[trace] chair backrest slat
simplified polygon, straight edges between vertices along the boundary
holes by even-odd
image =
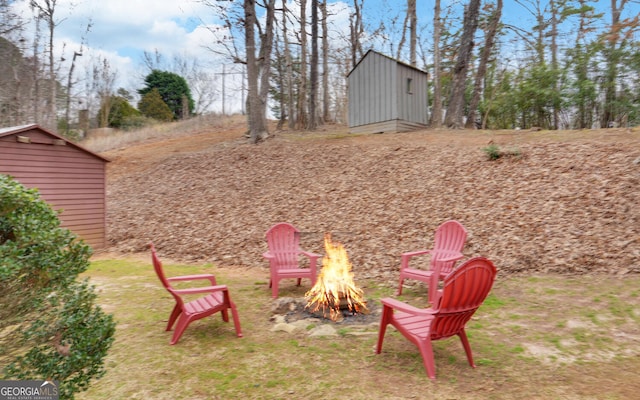
[[[450,220],[441,224],[436,230],[433,249],[432,259],[437,258],[438,252],[452,252],[450,251],[462,252],[467,236],[467,231],[458,221]],[[441,262],[440,271],[447,273],[452,272],[455,261]]]
[[[431,327],[431,335],[432,339],[442,338],[455,335],[462,329],[486,298],[492,287],[496,274],[496,269],[492,262],[482,256],[467,261],[445,278],[444,285],[439,302],[435,307],[438,311],[435,315]]]
[[[269,250],[275,257],[280,268],[287,268],[298,264],[298,258],[300,239],[299,231],[293,226],[287,223],[281,223],[274,226],[266,232],[266,237]]]

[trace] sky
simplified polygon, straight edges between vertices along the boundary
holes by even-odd
[[[226,72],[239,69],[228,60],[210,51],[206,47],[216,47],[214,37],[209,28],[218,26],[222,21],[212,8],[202,4],[207,2],[220,5],[231,4],[242,0],[101,0],[57,0],[55,18],[58,24],[55,34],[55,48],[67,59],[82,47],[83,53],[82,62],[89,64],[100,58],[107,59],[112,69],[117,71],[118,86],[133,91],[144,86],[143,79],[148,72],[143,63],[143,53],[159,52],[167,61],[177,56],[186,59],[197,59],[220,84],[224,63]],[[381,20],[390,32],[399,35],[406,4],[406,0],[365,0],[364,14],[368,29],[374,29]],[[332,29],[336,35],[347,35],[349,10],[347,5],[352,1],[328,0],[336,14],[333,18]],[[505,0],[504,22],[531,26],[534,17],[513,0]],[[418,24],[429,30],[433,16],[433,1],[418,0]],[[238,84],[233,88],[234,75],[226,77],[226,96],[235,96],[235,107],[239,107]],[[32,15],[27,0],[12,2],[26,19]],[[452,4],[454,10],[461,10],[464,2],[459,0],[442,0],[443,9]],[[396,39],[387,42],[388,49],[380,48],[376,49],[394,57]],[[640,14],[640,5],[636,3],[627,5],[627,16]],[[219,112],[222,102],[219,98],[213,108]],[[609,1],[600,0],[600,6],[607,9]],[[522,3],[532,3],[536,0],[521,0]],[[87,34],[87,26],[90,22],[92,26]]]

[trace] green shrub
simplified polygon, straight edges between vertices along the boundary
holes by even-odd
[[[0,175],[0,305],[0,363],[4,379],[55,380],[59,382],[58,390],[61,399],[73,399],[75,393],[87,389],[91,380],[104,375],[103,361],[113,341],[115,326],[112,316],[104,313],[96,303],[96,294],[86,280],[78,281],[78,275],[88,268],[91,249],[68,230],[61,227],[56,212],[40,198],[37,190],[27,189],[7,175]]]
[[[497,145],[493,143],[482,149],[486,154],[489,160],[496,160],[501,157],[500,147]]]
[[[152,88],[149,92],[145,93],[138,104],[138,107],[141,113],[145,116],[159,121],[166,122],[174,120],[174,114],[168,105],[163,100],[157,88]]]
[[[520,150],[517,148],[503,150],[497,145],[492,143],[483,149],[487,156],[489,160],[496,160],[503,157],[509,157],[520,158],[522,154]]]
[[[121,96],[113,96],[101,104],[101,109],[98,115],[98,122],[99,126],[118,128],[124,128],[125,121],[130,118],[134,118],[140,116],[141,113],[130,104],[127,99]],[[108,121],[103,121],[104,117],[108,118]],[[108,113],[104,108],[109,107]]]

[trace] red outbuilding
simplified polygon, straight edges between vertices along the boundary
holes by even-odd
[[[109,160],[37,125],[33,124],[0,129],[0,174],[10,175],[27,188],[37,188],[42,198],[56,210],[60,210],[61,225],[75,233],[94,249],[106,247],[106,164]]]

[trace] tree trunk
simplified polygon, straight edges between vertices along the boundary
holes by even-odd
[[[432,112],[431,117],[431,127],[436,128],[440,128],[442,125],[442,104],[440,68],[440,44],[441,24],[440,17],[441,11],[440,4],[440,0],[435,0],[434,13],[434,55],[433,53],[434,60],[433,83],[434,88]]]
[[[268,135],[267,118],[266,116],[267,112],[269,91],[270,87],[271,65],[275,18],[275,6],[276,0],[269,0],[266,4],[265,28],[261,38],[259,57],[259,80],[260,84],[259,88],[260,106],[260,117],[265,128],[264,135],[259,139],[265,139]]]
[[[307,47],[306,20],[306,0],[300,0],[300,62],[297,105],[297,117],[296,126],[300,129],[305,129],[307,124],[307,111],[305,107],[307,99]]]
[[[477,108],[480,101],[482,86],[486,73],[488,61],[492,52],[495,41],[495,37],[497,33],[503,5],[503,0],[497,0],[496,7],[490,18],[490,22],[485,35],[485,42],[480,59],[474,83],[474,88],[469,106],[469,112],[465,127],[469,129],[471,128],[475,128],[475,123],[477,116]]]
[[[318,63],[319,59],[318,54],[318,0],[311,0],[311,42],[310,75],[309,105],[309,116],[307,125],[307,129],[311,131],[315,130],[317,126],[316,109],[318,74]]]
[[[407,9],[405,18],[403,24],[402,35],[398,45],[396,59],[401,60],[402,58],[402,52],[405,43],[407,28],[409,31],[409,45],[410,49],[409,51],[410,65],[415,67],[417,63],[416,56],[417,30],[416,0],[407,0]]]
[[[320,7],[322,14],[322,48],[323,68],[322,83],[323,97],[322,95],[323,103],[322,120],[324,124],[330,120],[330,105],[329,82],[329,43],[328,38],[329,34],[327,22],[328,18],[327,9],[327,1],[323,0]]]
[[[362,11],[364,0],[354,0],[354,13],[350,15],[350,39],[351,58],[352,68],[354,68],[362,56],[362,47],[360,39],[364,31],[364,27],[362,17]]]
[[[618,72],[618,65],[620,57],[619,53],[618,42],[621,34],[620,29],[620,19],[622,11],[628,0],[620,0],[619,5],[617,0],[611,0],[611,14],[612,18],[610,32],[607,36],[608,43],[606,48],[607,56],[607,64],[605,76],[605,101],[601,126],[607,127],[615,122],[617,115],[615,103],[617,99],[616,88],[616,80]]]
[[[286,66],[283,67],[283,61],[280,49],[278,37],[277,36],[274,42],[275,50],[275,59],[277,63],[275,68],[277,72],[277,78],[278,84],[280,91],[278,98],[279,107],[280,113],[276,130],[280,130],[282,129],[287,118],[286,99],[285,92],[286,94],[285,84],[285,70]]]
[[[41,124],[50,129],[56,131],[57,99],[57,84],[54,57],[54,38],[55,28],[57,25],[54,17],[57,3],[57,0],[43,0],[43,5],[37,0],[30,0],[29,6],[38,13],[37,19],[44,20],[47,25],[48,31],[48,77],[47,83],[48,97],[46,110],[46,114]]]
[[[297,117],[296,111],[294,105],[294,94],[293,89],[294,85],[293,66],[288,35],[287,20],[287,16],[288,10],[286,6],[287,0],[282,0],[282,20],[284,44],[284,49],[286,68],[286,76],[285,83],[286,81],[287,99],[288,123],[289,128],[294,128]]]
[[[560,91],[558,75],[559,70],[558,61],[558,47],[557,43],[558,31],[558,26],[559,22],[558,17],[559,10],[558,9],[556,0],[550,0],[551,14],[551,66],[553,73],[553,84],[555,93],[558,95]],[[559,129],[560,109],[559,95],[556,101],[553,102],[553,127],[556,131]]]
[[[417,42],[417,17],[416,0],[408,0],[408,11],[409,16],[410,36],[410,65],[416,68],[417,64],[416,48]]]
[[[258,83],[259,77],[259,68],[256,57],[256,51],[255,28],[257,21],[255,10],[255,0],[244,0],[245,32],[245,40],[247,71],[248,93],[248,113],[249,139],[251,143],[256,143],[269,135],[264,111],[260,111],[264,108],[259,95],[259,87]]]
[[[454,66],[452,89],[449,99],[445,122],[446,126],[457,129],[463,127],[464,101],[464,97],[467,78],[467,73],[474,44],[473,40],[478,24],[480,0],[471,0],[465,10],[464,14],[463,31],[458,56],[455,67]]]

